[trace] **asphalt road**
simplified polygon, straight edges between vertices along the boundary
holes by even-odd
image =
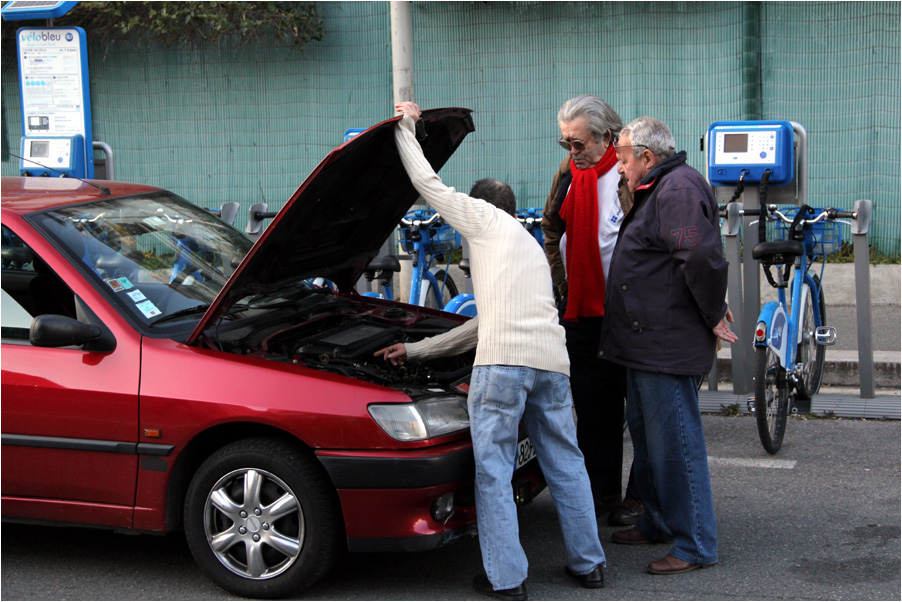
[[[521,537],[531,563],[528,590],[532,600],[877,600],[900,599],[900,423],[885,421],[791,419],[781,453],[770,457],[759,445],[753,417],[704,417],[718,522],[721,563],[713,568],[671,577],[650,576],[643,570],[647,563],[668,553],[665,545],[621,547],[609,542],[613,528],[603,525],[600,530],[608,559],[605,590],[583,590],[574,586],[563,572],[563,548],[552,503],[547,491],[521,512]],[[181,536],[132,536],[91,529],[36,527],[4,523],[2,530],[2,600],[143,600],[236,599],[209,583],[196,567]],[[348,555],[314,588],[298,595],[299,600],[485,600],[469,588],[472,576],[481,569],[477,541],[470,540],[442,550],[411,555]]]

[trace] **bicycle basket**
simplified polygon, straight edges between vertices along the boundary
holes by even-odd
[[[813,256],[825,256],[840,250],[842,241],[840,229],[840,224],[834,221],[822,221],[812,224],[806,224],[804,231],[805,238],[804,243],[807,254]],[[775,225],[775,235],[782,240],[790,240],[790,224],[779,221]],[[788,217],[794,217],[799,210],[796,208],[787,208],[780,211]],[[815,216],[824,209],[813,207]]]
[[[442,223],[419,231],[425,246],[424,251],[429,254],[447,254],[461,246],[460,235],[448,223]],[[398,231],[399,241],[405,252],[411,254],[415,252],[410,228],[400,227]],[[429,215],[415,216],[421,219]]]

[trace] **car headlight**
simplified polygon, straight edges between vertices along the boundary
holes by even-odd
[[[427,439],[463,430],[469,427],[466,398],[459,396],[441,396],[424,399],[413,403],[403,404],[371,404],[368,409],[371,416],[390,437],[401,441],[415,441]]]

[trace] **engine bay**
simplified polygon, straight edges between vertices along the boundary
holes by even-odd
[[[474,352],[419,363],[410,362],[397,366],[374,356],[375,351],[396,343],[417,341],[447,331],[458,325],[459,321],[421,312],[420,308],[373,300],[369,298],[325,292],[321,289],[298,300],[272,302],[253,311],[242,312],[226,323],[207,331],[207,344],[220,350],[304,366],[403,390],[414,397],[424,387],[441,387],[465,394],[473,362]]]

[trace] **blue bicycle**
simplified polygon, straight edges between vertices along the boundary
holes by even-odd
[[[537,207],[517,210],[517,219],[532,236],[533,236],[540,246],[544,248],[544,231],[542,230],[541,223],[543,215],[543,208]]]
[[[817,393],[821,384],[825,360],[825,347],[836,343],[836,329],[826,325],[826,305],[822,282],[825,256],[840,249],[839,223],[836,218],[856,218],[856,213],[829,208],[813,208],[806,206],[779,209],[773,205],[763,205],[761,210],[744,210],[744,215],[762,215],[759,225],[760,241],[753,249],[752,256],[764,266],[767,282],[778,290],[778,301],[766,302],[759,315],[754,337],[755,361],[754,411],[762,445],[770,454],[776,454],[781,447],[788,415],[797,413],[800,407],[810,409],[811,396]],[[775,221],[775,231],[783,240],[766,241],[765,221]],[[821,265],[820,275],[810,272],[819,257]]]
[[[432,308],[445,309],[454,297],[458,297],[458,288],[449,273],[451,251],[461,246],[461,237],[451,226],[443,221],[438,213],[428,208],[408,212],[399,224],[399,242],[405,251],[412,256],[413,268],[408,303]],[[369,264],[363,273],[368,282],[377,278],[384,293],[369,292],[363,295],[385,298],[393,300],[394,296],[392,283],[394,274],[400,272],[400,264],[396,256],[389,255],[378,258]]]

